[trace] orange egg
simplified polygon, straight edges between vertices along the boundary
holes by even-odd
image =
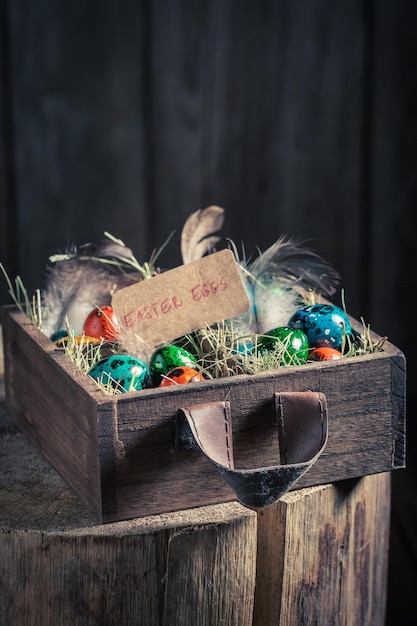
[[[315,349],[311,352],[309,356],[309,360],[314,361],[325,361],[339,359],[342,357],[342,353],[338,350],[334,348],[330,347],[320,347]]]
[[[85,335],[108,341],[112,341],[117,340],[119,336],[118,325],[118,321],[113,307],[107,305],[95,308],[91,311],[84,322],[83,331]]]
[[[71,338],[74,343],[78,345],[83,345],[87,346],[89,344],[99,344],[101,339],[94,337],[83,335],[76,335]],[[66,347],[70,340],[70,338],[67,334],[66,336],[62,337],[55,342],[58,347]]]
[[[183,384],[195,382],[204,381],[205,379],[198,371],[192,368],[185,366],[181,366],[175,368],[171,370],[165,375],[163,377],[158,387],[163,387],[170,386],[178,384]]]

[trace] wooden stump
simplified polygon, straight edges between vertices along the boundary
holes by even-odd
[[[4,404],[0,404],[0,625],[5,626],[144,626],[215,625],[252,626],[256,563],[256,514],[236,503],[231,503],[98,526],[90,513],[51,467],[13,425],[5,414]]]
[[[234,502],[99,526],[90,512],[48,463],[11,422],[0,399],[0,625],[5,626],[267,626],[384,626],[390,502],[390,474],[378,474],[357,480],[299,490],[286,495],[281,501],[257,514]],[[2,379],[0,350],[0,394]]]
[[[390,474],[386,473],[336,484],[310,488],[288,494],[277,504],[260,512],[258,518],[258,563],[254,620],[254,626],[336,625],[345,626],[383,626],[385,622],[390,510]]]
[[[150,625],[176,626],[182,624],[251,626],[252,622],[253,598],[255,577],[256,527],[254,516],[239,512],[234,505],[182,515],[182,520],[175,515],[169,520],[147,520],[134,524],[119,523],[117,527],[94,527],[72,531],[13,531],[0,535],[1,561],[0,565],[1,593],[0,624],[13,626],[118,625]]]

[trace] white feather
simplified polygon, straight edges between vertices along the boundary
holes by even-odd
[[[183,264],[189,263],[199,259],[208,253],[212,252],[220,237],[214,234],[220,230],[223,224],[224,218],[224,208],[213,205],[204,209],[200,209],[189,216],[184,224],[181,235],[181,252]]]
[[[50,258],[51,264],[47,269],[45,288],[42,291],[42,300],[45,317],[42,328],[44,333],[49,336],[58,330],[66,328],[66,320],[73,334],[81,334],[86,317],[93,308],[111,304],[111,295],[117,289],[138,281],[142,277],[133,268],[134,257],[127,246],[104,240],[97,246],[87,244],[78,248],[74,247],[63,255],[56,255]]]
[[[250,311],[235,319],[241,332],[245,334],[252,334],[263,333],[279,326],[285,326],[294,312],[304,303],[303,297],[307,291],[311,291],[328,297],[335,292],[339,279],[339,274],[317,254],[300,243],[289,238],[281,237],[275,243],[252,262],[241,262],[242,277],[251,303]],[[236,257],[237,253],[236,246],[232,245]]]

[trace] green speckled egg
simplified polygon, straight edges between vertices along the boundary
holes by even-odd
[[[141,390],[148,386],[150,381],[150,373],[148,365],[138,358],[128,355],[112,355],[103,359],[91,368],[88,374],[97,381],[105,385],[109,384],[113,387],[125,392],[136,390]]]
[[[156,350],[153,354],[150,360],[150,370],[152,381],[155,386],[159,386],[163,375],[165,375],[174,368],[184,366],[194,368],[196,363],[196,359],[192,354],[182,347],[173,345],[165,345]]]
[[[283,326],[265,332],[263,336],[259,338],[259,346],[261,350],[277,350],[282,352],[282,362],[287,365],[297,365],[306,363],[309,352],[309,344],[307,336],[302,330],[289,328],[291,327]]]

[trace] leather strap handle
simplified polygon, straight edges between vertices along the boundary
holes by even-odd
[[[255,509],[270,505],[284,495],[294,484],[314,463],[323,451],[327,441],[327,403],[324,393],[307,391],[309,392],[286,392],[274,393],[274,414],[278,432],[279,451],[277,450],[278,463],[272,466],[250,469],[238,469],[234,467],[231,411],[229,402],[211,402],[180,408],[177,413],[176,430],[176,447],[180,449],[194,449],[198,447],[233,489],[239,501],[245,506]]]

